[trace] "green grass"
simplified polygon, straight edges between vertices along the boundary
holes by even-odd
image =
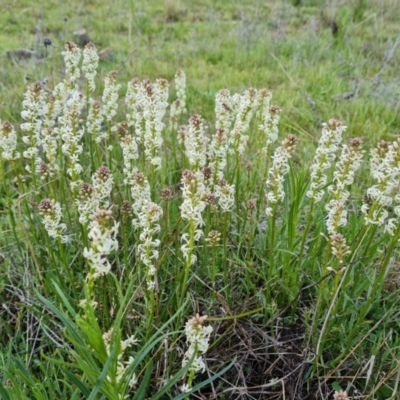
[[[0,121],[9,120],[17,129],[19,151],[24,151],[21,105],[28,84],[48,78],[46,89],[50,92],[64,77],[64,41],[75,41],[73,32],[84,27],[99,50],[109,47],[113,57],[100,61],[94,98],[101,101],[105,76],[112,70],[118,71],[119,94],[118,113],[106,130],[126,119],[126,83],[135,77],[154,81],[162,77],[171,82],[169,104],[176,98],[173,79],[177,68],[185,71],[187,79],[187,111],[179,120],[184,125],[193,114],[201,114],[210,137],[215,134],[215,96],[221,88],[237,94],[249,88],[267,88],[273,92],[272,104],[280,106],[279,138],[264,154],[265,138],[259,130],[260,116],[254,116],[247,133],[250,137],[243,155],[234,146],[223,175],[235,187],[234,207],[225,213],[218,201],[203,210],[204,226],[196,226],[195,219],[186,219],[180,208],[186,196],[177,186],[185,169],[197,170],[169,127],[167,110],[159,171],[145,159],[141,143],[135,165],[149,181],[152,201],[163,209],[163,216],[153,223],[149,238],[160,242],[144,245],[144,229],[134,230],[131,220],[139,215],[123,212],[123,202],[136,203],[130,184],[125,184],[124,162],[119,134],[113,132],[107,142],[95,143],[87,133],[83,136],[82,172],[71,176],[66,171],[72,164],[58,146],[57,160],[62,172],[45,181],[25,170],[26,158],[10,162],[1,157],[0,192],[0,397],[7,399],[108,399],[185,398],[179,387],[187,381],[194,391],[188,398],[280,398],[333,398],[334,391],[346,390],[350,396],[374,399],[398,399],[399,365],[399,226],[391,236],[380,226],[366,225],[361,209],[368,187],[386,184],[372,178],[378,167],[369,168],[370,152],[380,140],[397,141],[399,124],[398,27],[400,8],[395,1],[339,1],[330,6],[314,0],[302,0],[298,6],[282,1],[167,1],[130,2],[74,1],[64,2],[47,0],[35,5],[26,0],[19,0],[0,8]],[[343,235],[350,250],[341,263],[332,253],[333,239],[328,235],[326,206],[333,197],[326,189],[334,186],[333,175],[338,159],[326,170],[328,178],[322,202],[314,202],[305,195],[310,185],[310,168],[321,133],[322,123],[336,117],[348,127],[335,154],[354,137],[361,137],[366,155],[349,190],[347,225],[335,230]],[[93,263],[84,256],[84,249],[97,248],[93,241],[93,226],[78,221],[78,192],[69,186],[77,178],[89,183],[100,166],[108,165],[114,180],[113,188],[99,206],[110,210],[110,219],[97,218],[104,232],[118,222],[118,251],[102,252],[112,265],[109,274],[93,277]],[[182,329],[196,313],[209,315],[204,325],[214,327],[206,355],[206,372],[196,374],[188,369],[195,356],[182,368],[182,357],[188,346]],[[266,202],[265,191],[274,191],[276,182],[266,183],[274,153],[290,133],[299,137],[283,183],[285,197],[276,203]],[[69,243],[48,236],[38,207],[43,198],[52,198],[60,203]],[[394,200],[387,208],[372,202],[372,212],[386,209],[390,218],[396,218],[399,175],[396,169],[400,155],[383,172],[392,170],[393,189],[386,193]],[[146,287],[151,275],[141,255],[156,249],[157,286],[153,292]],[[46,57],[22,61],[9,53],[19,49],[33,49]],[[139,343],[121,349],[121,342],[134,335]],[[119,367],[131,357],[135,357],[120,380]],[[221,233],[216,243],[206,240],[212,229]],[[51,38],[55,47],[44,48],[40,44],[44,37]],[[166,186],[173,192],[169,200],[160,195]],[[128,384],[134,373],[138,384],[129,392]],[[180,249],[187,234],[188,258]],[[86,111],[80,112],[78,126],[86,123]],[[194,229],[202,229],[203,236],[194,240]],[[213,193],[218,190],[215,184],[205,183]],[[270,217],[264,216],[267,205],[272,207]],[[257,199],[254,211],[247,201]],[[82,77],[79,90],[87,91]],[[13,182],[21,174],[26,182]]]

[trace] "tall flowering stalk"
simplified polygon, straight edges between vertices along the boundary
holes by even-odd
[[[342,133],[347,129],[339,120],[331,119],[328,124],[324,123],[321,136],[311,168],[311,184],[307,195],[312,201],[314,203],[320,202],[324,194],[323,188],[326,186],[327,178],[325,172],[331,165],[335,158],[338,147],[342,140]]]
[[[207,150],[208,138],[206,137],[205,130],[204,121],[200,115],[193,115],[190,119],[185,134],[185,138],[184,142],[186,155],[190,165],[194,171],[198,171],[206,166],[207,160]]]
[[[25,167],[28,172],[32,174],[33,180],[35,186],[35,180],[36,166],[41,164],[42,160],[39,154],[39,149],[41,145],[41,133],[43,122],[43,118],[46,108],[46,93],[41,82],[36,82],[29,86],[24,95],[23,105],[23,109],[21,113],[21,116],[25,122],[21,124],[21,130],[27,133],[27,135],[22,137],[22,141],[29,147],[23,152],[23,157],[30,160],[30,164]]]
[[[63,115],[59,119],[60,127],[59,127],[63,143],[61,147],[63,154],[67,156],[67,173],[71,179],[71,188],[74,192],[78,186],[79,187],[82,181],[80,177],[83,168],[80,163],[79,158],[83,150],[81,142],[84,133],[84,129],[80,123],[80,119],[81,111],[84,106],[84,96],[80,94],[77,90],[71,90],[71,96],[66,103]]]
[[[170,126],[171,130],[175,131],[177,129],[178,125],[179,118],[186,112],[186,78],[185,74],[183,70],[178,70],[175,75],[175,86],[176,90],[177,98],[171,105],[170,114]]]
[[[268,172],[268,177],[266,183],[266,204],[267,202],[266,213],[267,217],[273,216],[277,208],[283,201],[285,194],[283,185],[284,181],[284,177],[289,171],[289,159],[297,146],[298,140],[295,135],[290,134],[282,143],[282,145],[276,149],[274,154],[272,157],[272,165]]]
[[[137,171],[136,162],[139,157],[138,146],[136,140],[134,136],[130,134],[129,130],[129,126],[128,122],[124,121],[118,125],[118,133],[120,137],[120,145],[122,149],[124,164],[123,172],[125,177],[124,178],[124,183],[127,185],[132,181],[134,176]]]
[[[60,239],[62,243],[66,243],[68,241],[68,237],[64,233],[66,229],[66,225],[60,222],[62,217],[62,213],[60,203],[53,200],[49,199],[43,199],[39,205],[39,212],[42,216],[42,222],[49,236],[54,239]]]
[[[137,78],[135,78],[128,82],[126,95],[125,98],[125,103],[127,107],[127,111],[126,118],[129,127],[134,129],[135,134],[135,138],[138,143],[142,143],[143,141],[144,119],[142,110],[142,106],[140,101],[142,82]]]
[[[237,156],[242,155],[245,150],[249,137],[249,136],[245,134],[248,131],[251,119],[256,109],[258,108],[260,97],[256,89],[251,88],[243,92],[245,93],[238,98],[238,103],[234,125],[229,138],[229,152]]]
[[[141,212],[138,216],[138,224],[140,227],[140,231],[138,249],[141,261],[142,261],[146,268],[146,281],[148,290],[153,291],[156,286],[156,281],[155,277],[156,273],[156,263],[160,254],[157,249],[160,244],[160,240],[156,238],[156,236],[160,230],[159,220],[162,218],[162,208],[153,202],[147,202],[142,208]]]
[[[117,115],[118,103],[118,92],[120,88],[120,85],[116,83],[117,73],[116,71],[112,71],[105,77],[104,84],[104,89],[102,97],[103,105],[103,114],[105,119],[107,123],[107,132],[102,135],[101,139],[103,139],[107,142],[109,140],[112,133],[116,132],[117,128],[116,126],[113,126],[113,118]],[[112,145],[108,146],[108,150],[112,150]],[[110,160],[110,166],[111,164],[111,158]]]
[[[97,70],[99,58],[95,45],[90,41],[85,47],[83,51],[82,71],[87,81],[88,90],[87,93],[88,98],[90,92],[94,92],[95,88],[95,77],[97,74]]]
[[[270,105],[272,96],[271,92],[265,89],[259,91],[260,99],[259,110],[258,108],[257,114],[261,122],[258,127],[260,132],[264,133],[264,139],[265,147],[261,150],[267,154],[271,144],[272,144],[277,140],[278,136],[279,107]]]
[[[0,120],[0,147],[2,150],[1,155],[1,159],[5,161],[14,161],[20,158],[20,152],[16,151],[17,145],[17,137],[14,126],[8,121],[4,121],[2,124]],[[1,176],[2,182],[4,182],[4,176]]]
[[[342,140],[342,135],[346,128],[340,120],[332,119],[327,123],[323,123],[323,127],[321,135],[311,168],[311,183],[306,195],[311,200],[311,204],[307,224],[302,239],[299,256],[298,265],[301,267],[306,239],[310,228],[313,217],[314,205],[322,200],[325,193],[324,188],[327,182],[327,177],[326,172],[331,166],[336,157],[336,153]]]
[[[190,367],[186,383],[181,386],[182,393],[189,392],[192,387],[193,380],[196,374],[200,372],[204,372],[206,367],[202,357],[207,351],[209,347],[210,336],[213,330],[212,325],[204,326],[204,322],[208,317],[205,315],[200,317],[198,313],[197,315],[186,322],[185,329],[186,341],[188,345],[188,348],[184,355],[182,363],[183,368],[194,356],[194,359]]]
[[[138,341],[133,334],[124,340],[120,340],[120,344],[118,347],[118,353],[116,356],[117,362],[117,366],[116,370],[110,368],[109,371],[115,371],[115,377],[108,375],[107,378],[110,381],[116,380],[117,384],[121,382],[130,365],[134,362],[134,358],[130,355],[127,360],[124,356],[125,351],[130,347],[137,344]],[[111,342],[113,335],[113,327],[105,333],[104,333],[102,337],[106,348],[107,354],[110,355],[111,346]],[[137,382],[137,377],[135,373],[133,373],[128,383],[128,388],[131,390],[136,386]],[[121,400],[124,398],[128,398],[128,396],[123,397],[121,396]]]
[[[199,240],[203,235],[203,232],[201,228],[204,224],[202,213],[206,206],[203,196],[205,192],[204,175],[200,172],[193,172],[186,169],[182,174],[182,194],[183,202],[180,207],[182,219],[188,222],[189,226],[188,228],[189,232],[182,235],[181,240],[182,244],[181,249],[185,262],[185,268],[184,277],[181,288],[181,293],[178,308],[182,305],[184,296],[186,292],[186,287],[192,265],[196,263],[197,257],[194,253],[195,241]]]
[[[276,220],[278,207],[282,202],[285,196],[283,182],[284,184],[284,176],[290,171],[289,162],[291,155],[297,147],[298,140],[296,136],[292,134],[290,134],[275,151],[274,155],[272,157],[272,164],[268,172],[268,177],[266,183],[266,201],[267,205],[266,210],[266,214],[267,218],[270,218],[269,230],[266,236],[266,245],[267,249],[269,240],[269,247],[268,252],[269,256],[268,277],[268,282],[269,282],[275,270],[274,265]],[[269,288],[267,288],[267,294],[269,297]]]
[[[400,140],[398,139],[391,143],[382,141],[378,144],[378,148],[371,150],[371,159],[370,164],[371,174],[378,183],[367,189],[367,195],[361,210],[365,216],[365,224],[380,226],[385,224],[385,229],[389,234],[394,235],[400,215],[400,197],[398,193],[398,188],[400,184]],[[392,206],[394,200],[398,204],[394,207],[395,217],[387,220],[389,215],[388,207]]]
[[[230,184],[223,178],[219,179],[215,188],[215,192],[218,199],[218,204],[222,214],[223,224],[223,228],[222,232],[223,236],[223,249],[224,253],[223,262],[223,270],[224,282],[226,286],[228,283],[227,277],[228,265],[228,251],[227,246],[228,240],[229,222],[230,214],[234,206],[235,198],[235,185]]]
[[[65,47],[65,51],[61,52],[64,58],[65,68],[65,72],[67,76],[67,85],[71,88],[78,86],[78,81],[80,77],[80,70],[79,65],[82,53],[78,46],[72,42],[66,42]]]
[[[84,248],[83,255],[86,259],[89,266],[89,270],[87,278],[89,286],[89,293],[92,294],[93,285],[93,281],[99,277],[108,274],[111,269],[111,265],[107,257],[114,251],[118,251],[118,243],[117,238],[119,223],[112,218],[112,212],[109,210],[97,209],[95,214],[91,218],[88,237],[90,241],[90,248]]]
[[[337,234],[338,228],[347,225],[347,211],[345,205],[351,194],[346,190],[346,186],[351,185],[354,181],[355,173],[361,165],[363,154],[361,138],[351,139],[350,146],[343,145],[341,155],[336,167],[334,174],[334,185],[327,190],[334,196],[326,206],[328,213],[326,224],[330,239],[333,254],[338,257],[340,263],[344,262],[342,256],[346,253],[342,250],[346,245],[346,240],[343,236],[338,241]]]
[[[145,158],[151,165],[152,174],[161,168],[161,158],[159,154],[163,142],[162,137],[162,131],[165,125],[163,120],[168,104],[168,91],[169,83],[164,79],[159,79],[153,84],[149,82],[144,86],[142,94],[141,103],[143,111],[143,115],[145,126],[143,140]]]

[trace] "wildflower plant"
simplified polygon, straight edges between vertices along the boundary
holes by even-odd
[[[18,321],[7,324],[12,333],[25,317],[27,327],[34,326],[45,351],[25,364],[11,360],[1,371],[13,384],[6,387],[0,381],[0,394],[12,399],[46,392],[54,376],[46,376],[47,367],[62,374],[62,385],[55,384],[58,398],[92,397],[98,394],[111,399],[172,397],[182,399],[197,391],[208,397],[207,386],[233,365],[237,342],[258,343],[264,352],[271,349],[267,363],[280,363],[274,351],[285,344],[280,337],[285,330],[300,332],[298,357],[310,387],[324,379],[324,388],[330,379],[352,376],[352,365],[365,372],[359,361],[368,353],[383,360],[384,367],[372,366],[367,383],[361,373],[351,384],[370,397],[379,383],[379,368],[396,372],[400,339],[394,329],[386,330],[398,313],[398,292],[387,278],[398,274],[398,246],[400,235],[400,140],[382,141],[369,152],[369,171],[365,164],[363,144],[359,138],[351,138],[344,123],[334,118],[323,124],[315,154],[308,158],[298,156],[302,146],[313,147],[299,129],[296,136],[278,121],[286,112],[273,104],[271,90],[251,88],[238,95],[225,89],[216,92],[213,119],[200,116],[194,106],[183,70],[175,75],[176,100],[169,102],[170,83],[165,79],[132,79],[125,87],[114,72],[106,73],[103,93],[98,90],[98,55],[93,43],[83,49],[68,41],[63,52],[66,75],[52,88],[40,82],[29,85],[23,98],[19,136],[11,122],[0,123],[1,176],[3,223],[2,250],[7,249],[6,297],[0,297],[11,311],[9,298],[18,297]],[[23,277],[22,291],[11,292],[18,277]],[[384,384],[395,386],[395,373],[388,374]],[[242,340],[245,325],[253,337]],[[216,392],[229,380],[225,379],[213,387]],[[24,344],[34,354],[38,353],[29,341]],[[182,327],[194,308],[196,316]],[[199,312],[208,314],[209,326]],[[388,351],[388,337],[395,337]],[[205,353],[211,353],[207,363],[203,359]]]

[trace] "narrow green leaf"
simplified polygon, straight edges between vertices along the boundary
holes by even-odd
[[[82,393],[86,398],[90,395],[90,389],[81,381],[77,378],[74,374],[67,370],[64,371],[65,374],[68,378],[71,383],[77,386]]]
[[[116,350],[115,346],[114,346],[111,351],[107,361],[99,378],[95,386],[90,394],[88,398],[88,400],[95,400],[97,394],[100,390],[102,388],[103,384],[107,377],[108,371],[114,359],[115,355],[115,350]],[[107,390],[103,389],[103,393],[109,397],[109,400],[112,400],[112,393],[111,393]]]
[[[136,393],[132,400],[141,400],[145,398],[146,398],[146,392],[149,385],[150,380],[152,371],[153,371],[153,362],[151,359],[147,368],[144,376],[140,385],[140,386],[136,392]]]
[[[9,396],[7,391],[5,389],[1,382],[0,383],[0,395],[2,399],[7,400],[11,400]]]

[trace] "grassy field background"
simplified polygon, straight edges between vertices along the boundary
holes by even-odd
[[[101,0],[42,1],[14,0],[0,6],[0,121],[9,120],[19,131],[23,96],[28,84],[41,80],[49,92],[65,76],[61,53],[66,41],[77,41],[76,32],[84,29],[104,57],[99,62],[99,80],[93,97],[100,98],[104,86],[103,79],[112,70],[118,71],[118,82],[124,84],[135,77],[154,80],[162,77],[172,82],[177,69],[185,70],[187,80],[187,118],[199,113],[210,128],[215,124],[215,97],[220,88],[239,93],[250,87],[267,88],[273,92],[272,104],[280,106],[279,142],[290,134],[296,134],[300,143],[293,157],[293,170],[286,184],[288,192],[303,188],[303,200],[294,203],[298,210],[297,231],[305,234],[303,244],[289,250],[300,255],[299,267],[324,269],[312,256],[325,254],[320,240],[311,243],[309,259],[302,255],[307,234],[323,237],[324,206],[315,211],[317,223],[305,229],[308,206],[303,207],[305,188],[323,123],[332,118],[340,119],[348,128],[344,138],[360,137],[367,152],[381,140],[394,141],[399,137],[400,117],[400,3],[396,0],[302,0],[298,1],[224,0],[115,1],[108,3]],[[372,235],[362,254],[361,264],[370,285],[364,283],[363,269],[354,273],[359,281],[340,300],[352,310],[348,319],[344,310],[330,327],[332,331],[320,333],[330,323],[322,310],[313,321],[314,300],[320,295],[321,304],[329,301],[315,289],[322,275],[306,270],[303,286],[298,282],[298,309],[291,311],[289,302],[276,284],[273,295],[260,296],[264,289],[259,265],[274,265],[274,258],[259,249],[260,235],[250,244],[239,234],[247,225],[232,217],[232,224],[238,227],[228,238],[229,263],[240,270],[231,288],[224,287],[215,299],[201,286],[206,263],[213,258],[207,254],[191,292],[190,303],[197,309],[205,310],[218,327],[209,357],[213,373],[221,370],[237,355],[240,359],[232,370],[190,397],[200,399],[326,399],[345,389],[356,399],[400,399],[397,389],[400,381],[400,326],[398,322],[400,285],[399,252],[383,234]],[[44,228],[33,228],[33,207],[27,208],[30,220],[15,226],[23,244],[17,246],[11,231],[9,211],[13,200],[25,198],[16,187],[10,193],[2,187],[0,238],[0,383],[9,388],[10,399],[58,399],[74,393],[74,399],[91,398],[120,399],[107,394],[77,395],[75,378],[62,372],[61,362],[71,361],[57,347],[65,327],[37,317],[41,306],[61,318],[53,306],[69,310],[65,298],[78,310],[77,299],[71,291],[65,297],[45,284],[35,275],[38,262],[31,257],[37,255],[39,263],[55,262],[59,254],[43,238]],[[159,356],[159,347],[149,348],[149,355],[138,367],[139,383],[147,380],[147,386],[136,400],[151,398],[166,380],[179,369],[178,356]],[[156,188],[176,184],[185,165],[182,151],[177,155],[167,136],[164,152],[173,171],[161,170]],[[175,276],[170,272],[159,278],[167,286],[161,290],[159,324],[165,323],[179,302],[172,294]],[[365,165],[357,174],[352,190],[352,208],[359,205],[372,178]],[[241,176],[241,202],[264,192],[254,181],[263,174],[255,170],[255,178]],[[263,140],[252,124],[248,151],[240,163],[255,162]],[[352,213],[346,235],[355,241],[363,223],[355,221],[361,213]],[[375,284],[375,268],[383,259],[382,265],[390,265],[386,283]],[[176,232],[167,220],[162,247],[172,247]],[[78,241],[67,253],[66,260],[73,264],[83,245]],[[99,290],[103,297],[116,295],[109,278]],[[145,343],[158,328],[140,327],[138,334]],[[314,361],[304,360],[300,354],[312,354],[316,347],[326,349]],[[134,330],[133,318],[120,322],[124,333]],[[171,390],[161,399],[184,398],[178,389]],[[116,313],[109,312],[100,326],[108,329]],[[374,303],[363,308],[374,288],[380,287]],[[160,262],[172,267],[177,260],[168,253]],[[13,179],[13,166],[6,168],[4,186]],[[140,291],[134,301],[138,310],[145,311]],[[177,204],[171,204],[172,213],[181,229]],[[74,271],[81,281],[75,287],[83,292],[84,274]],[[249,319],[235,318],[263,308]],[[287,220],[273,217],[278,230]],[[45,353],[59,358],[59,365],[44,357]],[[118,198],[125,195],[120,174]],[[75,364],[71,370],[76,378],[82,377]],[[43,47],[44,38],[50,38],[53,46]],[[284,263],[286,255],[276,254],[276,260]],[[38,205],[40,198],[29,198],[30,204]],[[74,202],[64,198],[64,210]],[[183,319],[173,327],[180,330],[184,325]],[[121,288],[129,284],[121,276]],[[79,266],[85,263],[81,256],[77,257]],[[0,398],[7,391],[0,385]],[[193,314],[185,308],[185,319]],[[278,240],[286,241],[283,230]],[[223,264],[223,256],[218,252],[218,261]],[[184,342],[174,336],[174,344]],[[234,169],[229,178],[237,179]],[[162,369],[167,363],[169,376]],[[288,202],[283,207],[289,216]],[[59,382],[60,376],[71,384]],[[93,164],[85,171],[95,171]],[[55,328],[54,337],[48,332]],[[124,85],[120,97],[126,93]]]

